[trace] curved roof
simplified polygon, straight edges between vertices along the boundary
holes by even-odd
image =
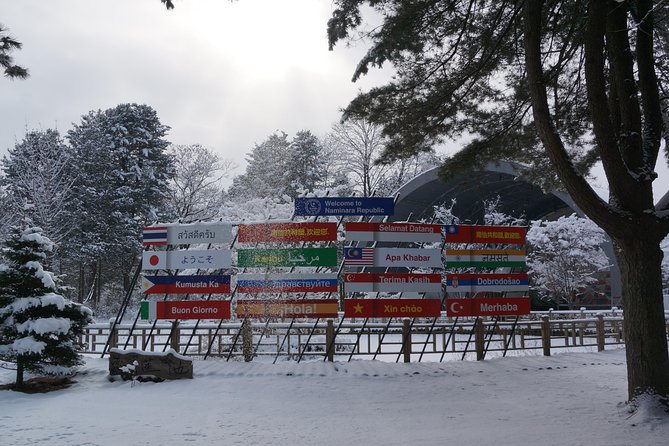
[[[556,191],[545,194],[540,188],[525,181],[516,179],[520,167],[505,161],[489,163],[482,169],[464,172],[446,181],[441,181],[437,176],[438,168],[431,169],[417,176],[398,189],[394,215],[388,220],[393,221],[410,221],[431,220],[435,206],[445,204],[449,207],[452,200],[456,200],[452,213],[464,224],[484,224],[484,202],[500,197],[500,202],[497,210],[513,217],[524,218],[530,221],[539,219],[552,220],[575,212],[580,216],[584,216],[567,193]],[[617,300],[621,297],[620,273],[611,242],[607,241],[602,247],[611,260],[611,293]],[[662,200],[669,204],[669,193]]]
[[[410,219],[414,221],[431,218],[434,206],[443,204],[450,205],[452,199],[457,200],[452,212],[464,223],[483,224],[484,202],[500,197],[499,211],[512,216],[534,220],[554,215],[570,214],[574,212],[580,213],[569,196],[561,192],[545,193],[539,188],[527,182],[516,179],[518,169],[509,162],[501,161],[494,163],[488,163],[484,169],[464,172],[444,182],[438,179],[437,174],[438,168],[431,169],[417,176],[398,189],[394,215],[390,220],[399,221]]]

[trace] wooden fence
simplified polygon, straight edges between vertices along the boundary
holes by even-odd
[[[525,354],[533,351],[537,354],[549,355],[557,349],[603,350],[609,346],[624,344],[623,319],[621,310],[614,309],[603,312],[580,311],[576,312],[536,312],[521,318],[449,318],[401,320],[370,319],[366,320],[343,319],[317,320],[312,322],[282,321],[211,322],[205,323],[179,322],[137,325],[131,333],[131,324],[118,324],[110,338],[111,324],[93,324],[87,327],[83,341],[86,346],[85,352],[104,354],[106,348],[135,349],[158,352],[172,349],[184,355],[200,357],[218,357],[250,360],[261,357],[292,359],[298,361],[318,358],[341,361],[355,359],[378,359],[388,361],[438,361],[458,359],[482,359],[486,357]],[[666,331],[669,337],[669,321]]]

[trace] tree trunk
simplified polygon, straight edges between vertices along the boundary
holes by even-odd
[[[641,394],[649,391],[665,396],[669,396],[669,361],[661,282],[661,263],[663,255],[657,240],[644,238],[640,230],[639,238],[632,240],[617,240],[618,248],[616,253],[621,272],[628,382],[628,392],[630,400]]]
[[[22,359],[19,357],[17,360],[16,381],[15,386],[16,390],[22,390],[24,386],[24,367]]]

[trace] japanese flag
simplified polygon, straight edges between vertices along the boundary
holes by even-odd
[[[167,269],[167,251],[144,251],[142,259],[142,268],[145,270],[154,270]]]

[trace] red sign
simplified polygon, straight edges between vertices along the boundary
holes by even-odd
[[[349,293],[354,292],[433,292],[440,293],[442,286],[442,278],[441,274],[425,274],[403,273],[386,274],[366,273],[346,273],[344,277],[345,292]]]
[[[237,300],[236,314],[238,318],[252,317],[303,318],[336,318],[338,315],[338,299],[303,299],[301,300]]]
[[[398,317],[402,318],[413,317],[436,317],[440,316],[440,311],[441,303],[440,299],[393,299],[380,298],[376,299],[346,299],[344,302],[344,318],[367,318],[372,317],[385,318]]]
[[[285,242],[308,241],[337,241],[337,234],[336,223],[319,222],[306,222],[302,223],[292,222],[286,223],[275,223],[241,224],[238,227],[238,242]]]
[[[435,224],[408,223],[383,223],[361,222],[345,222],[346,239],[356,241],[395,241],[418,242],[440,242],[442,238],[441,229],[441,225]]]
[[[469,316],[493,316],[524,315],[529,314],[531,309],[529,297],[521,297],[517,298],[484,298],[462,299],[446,299],[446,309],[448,317]]]
[[[156,315],[155,319],[231,319],[231,306],[229,300],[221,301],[215,301],[162,301],[156,302]]]
[[[526,227],[518,226],[493,226],[471,225],[445,225],[445,239],[446,243],[479,243],[484,244],[488,243],[495,244],[525,244]]]

